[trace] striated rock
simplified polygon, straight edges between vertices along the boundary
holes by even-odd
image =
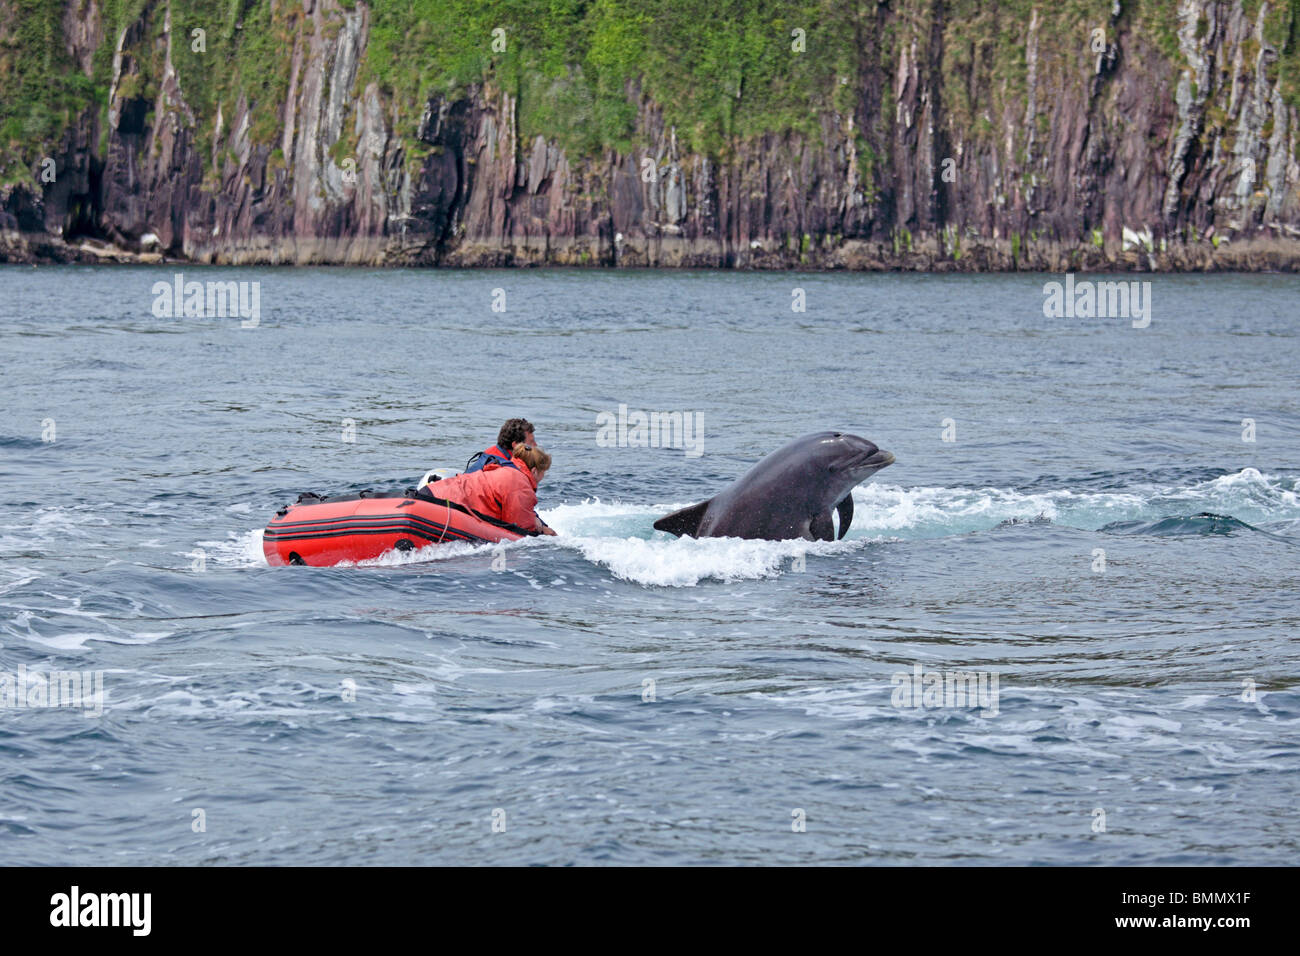
[[[98,0],[67,0],[61,21],[64,47],[77,69],[91,75],[97,49],[113,44],[105,130],[98,104],[89,104],[47,148],[58,169],[57,181],[22,180],[0,187],[0,262],[155,257],[211,263],[332,263],[475,266],[580,265],[679,267],[983,270],[1295,269],[1300,261],[1300,184],[1296,107],[1288,104],[1265,24],[1270,5],[1228,0],[1176,0],[1176,58],[1171,67],[1134,13],[1118,2],[1071,37],[1051,34],[1039,4],[1023,19],[986,4],[999,29],[1023,37],[1023,85],[1015,95],[991,95],[989,75],[945,3],[927,0],[880,4],[861,20],[853,109],[815,114],[816,135],[775,130],[732,140],[719,156],[690,152],[634,78],[625,87],[637,117],[629,151],[572,156],[556,138],[520,136],[516,95],[486,79],[457,94],[435,93],[410,117],[373,81],[358,89],[370,39],[370,5],[308,0],[289,18],[288,85],[272,138],[256,141],[248,96],[198,116],[173,62],[172,3],[153,2],[114,36],[106,36]],[[0,0],[0,34],[13,2]],[[206,156],[197,131],[212,132]]]

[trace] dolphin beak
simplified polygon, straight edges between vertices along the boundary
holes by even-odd
[[[896,459],[893,453],[880,449],[877,453],[869,458],[865,463],[878,469],[894,463]]]

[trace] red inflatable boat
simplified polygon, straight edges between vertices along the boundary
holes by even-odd
[[[435,496],[423,487],[418,492],[410,488],[403,497],[378,497],[364,491],[360,495],[323,498],[310,492],[299,496],[298,502],[280,510],[264,531],[263,552],[271,566],[297,565],[326,566],[375,558],[391,550],[406,552],[445,542],[491,543],[517,539],[533,533]]]

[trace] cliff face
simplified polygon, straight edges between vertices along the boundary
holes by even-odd
[[[425,91],[413,109],[366,70],[378,2],[243,3],[244,23],[258,7],[277,37],[277,60],[263,65],[278,81],[209,98],[177,63],[196,43],[179,1],[149,0],[111,24],[102,0],[65,0],[55,12],[63,71],[106,77],[39,142],[8,136],[0,192],[0,259],[24,261],[136,256],[221,262],[485,265],[574,264],[783,268],[1295,268],[1300,262],[1300,191],[1295,64],[1300,4],[1211,0],[1153,3],[967,3],[956,0],[870,0],[852,12],[854,63],[839,76],[835,97],[818,100],[805,127],[730,134],[715,148],[689,147],[637,74],[620,78],[634,117],[624,143],[577,151],[559,135],[521,135],[518,92],[488,73],[459,89]],[[22,39],[24,0],[0,0],[0,49]]]

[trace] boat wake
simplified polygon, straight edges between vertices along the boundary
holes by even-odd
[[[653,529],[653,520],[692,502],[634,503],[593,499],[558,504],[540,513],[561,536],[490,545],[442,545],[406,553],[391,552],[363,566],[396,567],[476,558],[487,567],[495,555],[557,547],[576,553],[620,579],[658,587],[691,586],[706,580],[732,581],[770,577],[803,568],[808,560],[852,553],[874,543],[933,539],[1020,526],[1055,526],[1109,534],[1172,536],[1265,532],[1286,535],[1291,526],[1300,526],[1300,479],[1266,475],[1249,468],[1236,473],[1179,486],[1134,483],[1128,490],[1080,490],[1067,488],[1029,492],[1001,488],[917,487],[872,483],[854,489],[855,517],[852,529],[843,541],[827,542],[676,538]],[[208,559],[219,567],[264,566],[260,529],[232,533],[227,540],[198,542]]]
[[[1265,475],[1250,467],[1239,472],[1182,486],[1134,482],[1125,490],[1088,491],[1066,488],[1029,493],[997,488],[902,487],[875,482],[855,489],[855,519],[849,537],[894,537],[905,540],[931,538],[989,530],[1003,524],[1040,520],[1080,530],[1163,534],[1170,533],[1166,520],[1192,530],[1180,533],[1222,533],[1235,530],[1254,530],[1264,525],[1300,522],[1300,479]],[[1218,523],[1204,520],[1206,515],[1218,518]]]

